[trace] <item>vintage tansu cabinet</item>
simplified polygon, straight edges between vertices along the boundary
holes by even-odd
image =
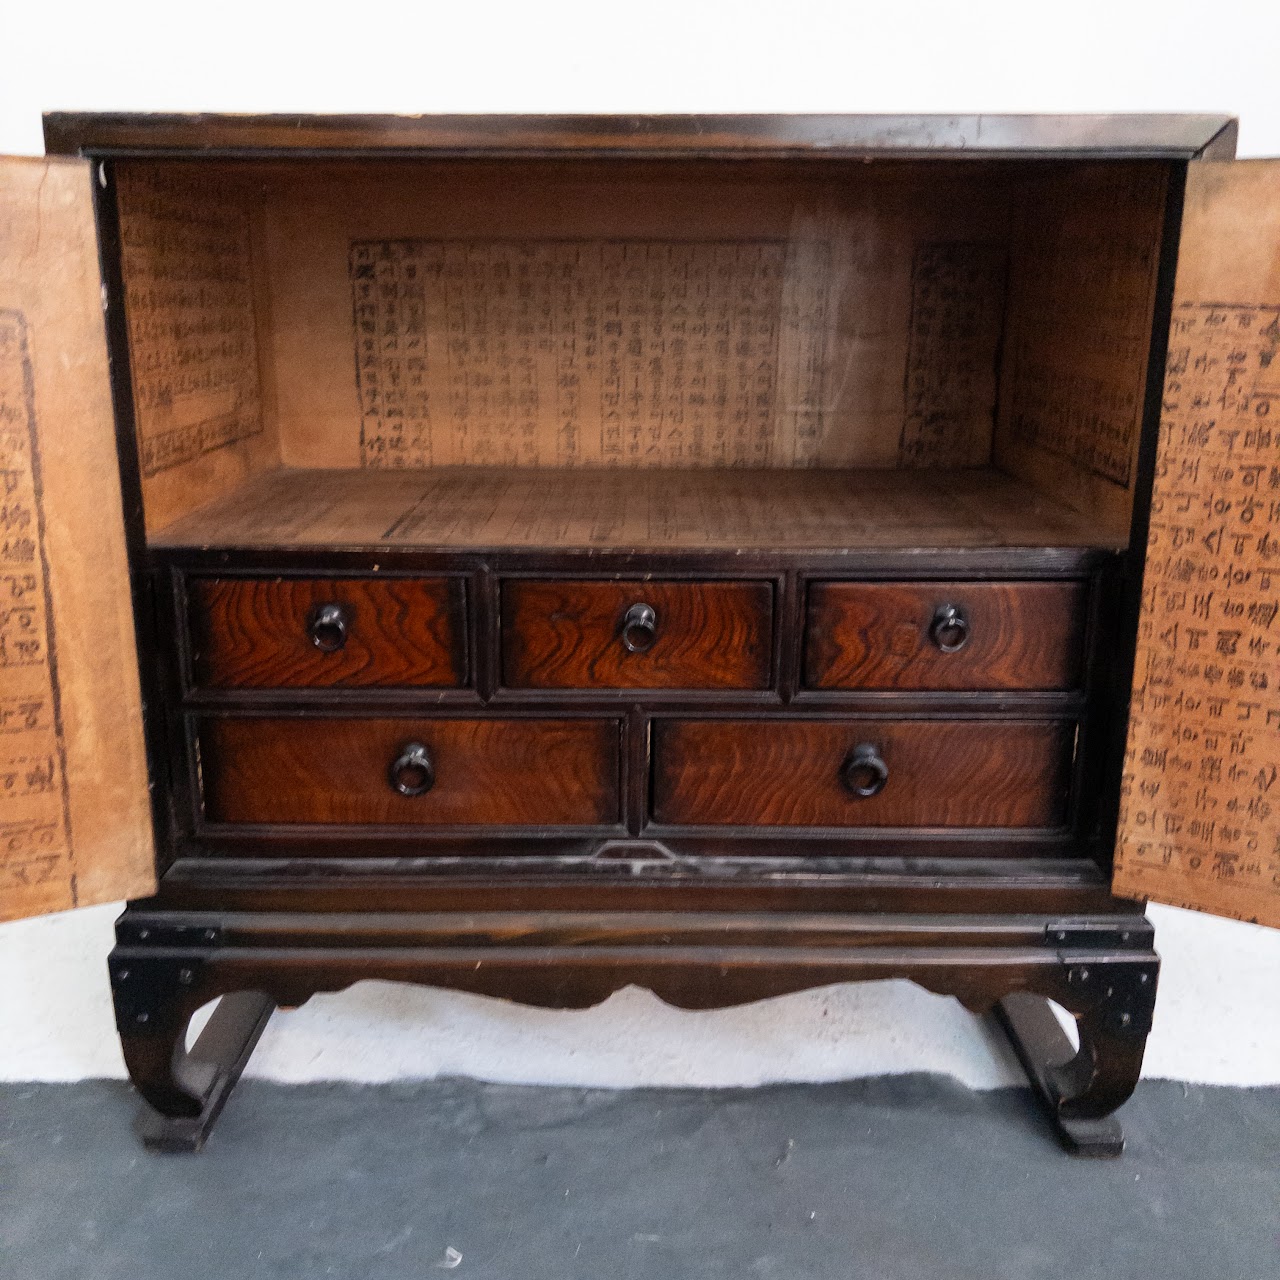
[[[199,1146],[273,1010],[370,978],[428,983],[553,1007],[587,1007],[634,983],[683,1008],[716,1007],[847,980],[902,977],[1000,1018],[1068,1146],[1117,1151],[1115,1109],[1135,1087],[1156,996],[1157,960],[1143,898],[1280,924],[1280,161],[1234,161],[1235,122],[1213,117],[214,117],[64,115],[46,117],[47,157],[0,161],[0,900],[7,918],[128,896],[109,967],[124,1054],[157,1147]],[[187,1024],[214,997],[223,1001],[189,1052]],[[1049,1002],[1076,1018],[1075,1054]]]

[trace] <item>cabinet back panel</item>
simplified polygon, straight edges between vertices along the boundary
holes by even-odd
[[[954,166],[797,166],[725,164],[436,163],[292,168],[267,185],[266,222],[284,457],[291,465],[419,467],[445,465],[692,467],[976,466],[989,460],[1009,214],[1005,179]]]

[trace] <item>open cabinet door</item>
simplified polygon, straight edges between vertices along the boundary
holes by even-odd
[[[1280,160],[1193,164],[1189,169],[1152,504],[1114,880],[1115,891],[1280,927]]]
[[[0,158],[0,921],[146,893],[154,889],[154,861],[133,621],[107,360],[89,165],[85,161]]]

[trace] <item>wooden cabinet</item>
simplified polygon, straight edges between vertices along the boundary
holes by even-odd
[[[1280,358],[1280,168],[1233,161],[1234,122],[1211,117],[351,118],[49,116],[49,160],[0,161],[0,512],[0,915],[12,917],[129,895],[110,965],[124,1053],[160,1146],[199,1145],[272,1010],[368,977],[425,982],[556,1007],[584,1007],[633,982],[684,1008],[712,1007],[845,980],[899,976],[1001,1016],[1068,1144],[1118,1150],[1113,1112],[1137,1081],[1158,967],[1140,900],[1147,896],[1280,924],[1276,647],[1280,640]],[[224,996],[194,1058],[182,1049],[191,1014]],[[1071,1064],[1049,1006],[1075,1016],[1082,1046]]]

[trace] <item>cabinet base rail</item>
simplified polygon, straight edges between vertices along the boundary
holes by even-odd
[[[299,1006],[316,993],[338,991],[366,979],[414,982],[550,1008],[589,1008],[627,985],[643,986],[679,1009],[719,1008],[843,982],[901,978],[958,1000],[975,1015],[993,1015],[1008,1036],[1064,1147],[1077,1154],[1118,1155],[1124,1142],[1113,1112],[1129,1098],[1138,1080],[1154,1005],[1159,964],[1150,925],[1140,913],[1061,918],[1030,915],[934,915],[683,911],[412,913],[180,913],[135,905],[121,916],[109,964],[119,1033],[130,1078],[147,1104],[136,1128],[150,1150],[199,1151],[234,1087],[275,1008]],[[187,1028],[196,1011],[217,998],[218,1006],[189,1051]],[[1074,1019],[1080,1043],[1074,1047],[1050,1007],[1052,1001]]]

